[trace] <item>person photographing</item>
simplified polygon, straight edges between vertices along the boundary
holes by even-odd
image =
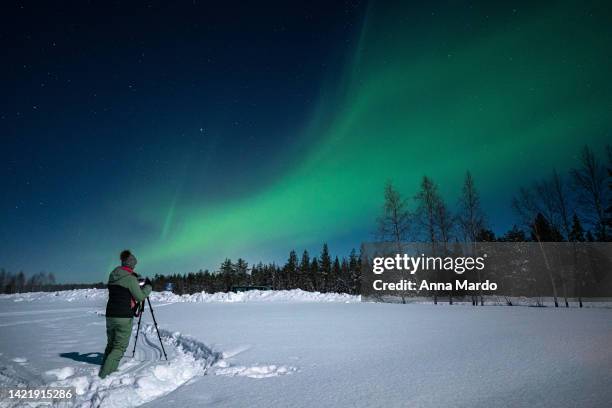
[[[102,366],[99,373],[100,378],[104,378],[113,372],[117,370],[120,361],[128,346],[132,330],[133,317],[139,314],[139,306],[148,296],[152,289],[151,281],[147,277],[142,284],[134,270],[137,263],[136,257],[128,250],[123,250],[120,255],[121,266],[116,267],[110,274],[108,282],[108,289],[109,295],[106,310],[107,345],[104,354]]]

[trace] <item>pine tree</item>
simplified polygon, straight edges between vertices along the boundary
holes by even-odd
[[[283,268],[284,284],[284,289],[290,290],[294,288],[294,284],[297,272],[298,262],[296,252],[293,250],[291,250],[287,262]]]
[[[349,258],[350,283],[350,293],[355,294],[359,294],[361,291],[361,267],[359,258],[357,257],[355,249],[352,249]]]
[[[303,289],[308,291],[309,287],[307,280],[308,275],[310,270],[310,259],[308,251],[304,250],[301,258],[300,263],[298,274],[297,288]]]
[[[309,275],[310,285],[313,291],[321,291],[320,284],[321,286],[321,277],[319,267],[319,263],[317,257],[314,257],[311,262],[310,267]]]
[[[240,286],[244,286],[248,285],[249,278],[248,274],[249,270],[248,268],[248,264],[243,258],[239,258],[234,266],[235,272],[235,278],[236,282],[233,283]]]
[[[339,259],[336,255],[334,262],[333,261],[332,271],[330,275],[328,291],[333,292],[337,292],[339,291],[338,284],[341,274],[341,266],[339,260]]]
[[[220,275],[221,275],[224,288],[224,291],[227,292],[231,291],[234,281],[234,267],[230,259],[226,258],[224,262],[221,264],[220,271]]]
[[[350,274],[349,263],[346,258],[343,257],[342,260],[340,270],[340,277],[339,281],[338,290],[341,293],[350,293],[350,284],[349,286],[350,278]]]
[[[332,270],[332,263],[327,243],[324,243],[321,255],[320,268],[320,279],[319,279],[321,287],[320,288],[321,291],[325,292],[329,291],[329,280]]]
[[[15,286],[16,292],[20,293],[24,291],[25,287],[26,278],[24,273],[25,272],[21,271],[17,274],[15,281]]]

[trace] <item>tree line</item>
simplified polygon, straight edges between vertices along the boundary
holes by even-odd
[[[312,257],[305,249],[299,258],[295,250],[290,251],[287,261],[282,266],[274,263],[265,264],[260,262],[250,267],[244,259],[240,258],[233,263],[229,258],[222,262],[217,271],[202,270],[185,274],[155,275],[153,282],[154,290],[160,291],[164,289],[168,283],[172,283],[174,292],[181,294],[205,291],[209,293],[232,291],[239,287],[253,286],[281,290],[301,289],[307,291],[336,292],[356,294],[360,293],[361,272],[360,257],[353,248],[348,257],[331,256],[327,244],[323,244],[320,255]]]
[[[93,284],[57,284],[53,273],[40,272],[29,277],[22,270],[16,273],[8,271],[3,268],[0,271],[0,293],[8,294],[15,293],[43,291],[52,291],[78,289],[91,288],[104,288],[107,286],[101,282]]]

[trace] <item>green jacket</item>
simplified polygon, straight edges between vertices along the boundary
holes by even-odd
[[[135,303],[141,302],[146,299],[152,289],[151,285],[146,285],[141,288],[136,274],[132,272],[130,268],[124,267],[117,267],[110,274],[108,283],[109,297],[106,310],[106,317],[131,317],[134,315],[133,310]]]
[[[138,302],[144,301],[150,293],[152,289],[151,285],[146,285],[142,288],[141,288],[136,274],[129,272],[121,267],[116,267],[111,273],[109,277],[108,285],[118,285],[128,289],[136,300]]]

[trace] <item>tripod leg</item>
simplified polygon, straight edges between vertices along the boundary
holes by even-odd
[[[134,344],[132,359],[135,355],[135,353],[139,331],[141,323],[142,315],[144,312],[144,303],[141,308],[141,312],[140,313],[137,327],[137,331],[134,343]]]
[[[165,350],[159,331],[155,317],[151,303],[149,298],[147,296],[147,300],[151,313],[157,333],[164,356],[167,362],[168,359]]]

